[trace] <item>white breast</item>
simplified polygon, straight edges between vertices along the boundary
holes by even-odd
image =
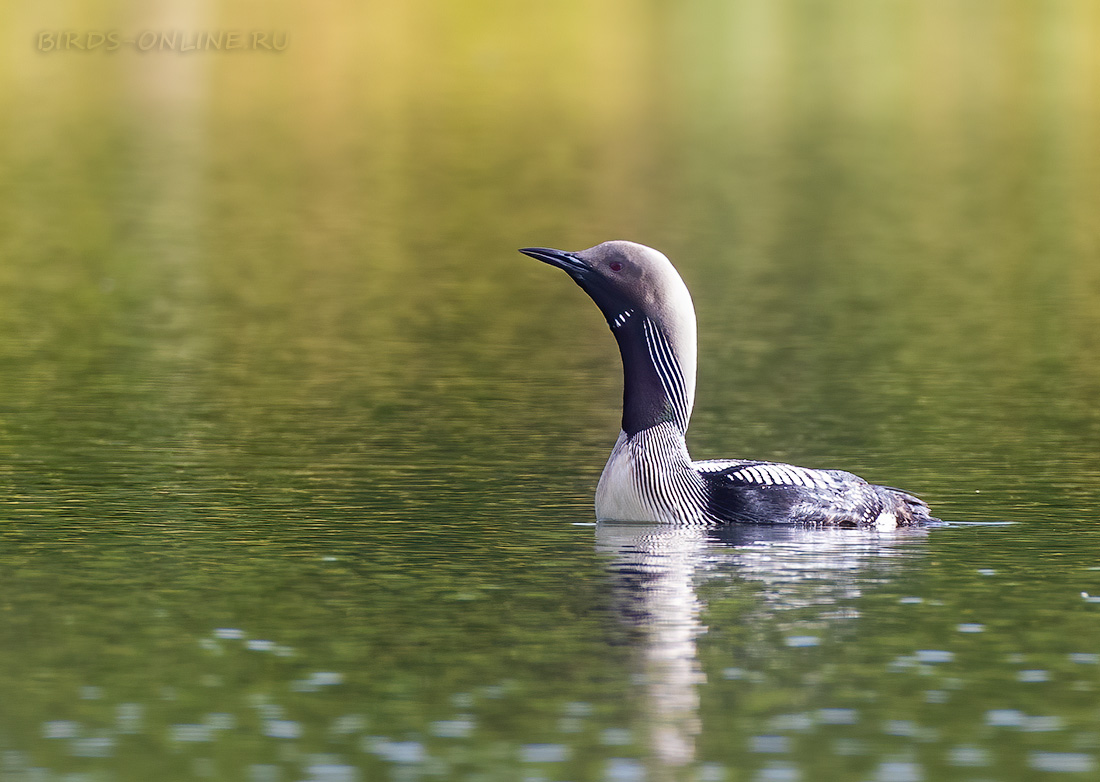
[[[600,478],[595,497],[595,512],[598,520],[640,521],[653,522],[661,521],[656,511],[640,493],[637,470],[627,436],[621,431]]]
[[[663,423],[629,437],[621,432],[601,477],[596,494],[596,515],[599,520],[607,520],[691,524],[706,523],[705,488],[703,481],[690,462],[682,432],[673,423]]]

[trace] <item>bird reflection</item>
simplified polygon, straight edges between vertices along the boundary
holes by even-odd
[[[648,715],[652,761],[669,772],[695,761],[695,737],[701,732],[698,686],[707,680],[697,658],[696,639],[707,631],[700,616],[704,608],[696,588],[707,579],[726,574],[754,585],[754,612],[827,604],[859,596],[863,587],[896,566],[902,555],[916,551],[911,544],[926,537],[927,530],[911,529],[887,533],[854,529],[738,526],[713,530],[601,521],[596,532],[596,550],[608,557],[617,613],[635,635]]]

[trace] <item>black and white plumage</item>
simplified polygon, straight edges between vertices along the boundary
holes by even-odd
[[[671,262],[661,252],[632,242],[612,241],[576,253],[544,248],[524,248],[520,252],[566,271],[599,307],[617,340],[624,368],[623,427],[599,481],[596,494],[596,515],[599,520],[642,521],[709,526],[731,523],[837,525],[885,529],[936,522],[923,501],[900,490],[870,484],[851,473],[751,460],[692,461],[684,440],[694,403],[697,352],[695,311],[690,294]]]

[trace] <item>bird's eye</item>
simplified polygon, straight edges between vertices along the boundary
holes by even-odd
[[[618,262],[613,262],[608,266],[612,271],[617,272],[621,271],[623,267],[622,263]]]

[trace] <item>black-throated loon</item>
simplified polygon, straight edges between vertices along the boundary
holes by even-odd
[[[655,249],[627,241],[609,241],[577,253],[545,248],[524,248],[521,253],[562,269],[594,300],[606,319],[618,343],[624,370],[623,427],[601,476],[596,492],[595,507],[598,520],[637,521],[709,526],[728,523],[801,524],[853,526],[885,529],[936,522],[923,501],[897,489],[873,485],[850,473],[838,470],[821,470],[756,460],[691,460],[684,440],[694,402],[697,354],[695,310],[688,289],[670,261]]]

